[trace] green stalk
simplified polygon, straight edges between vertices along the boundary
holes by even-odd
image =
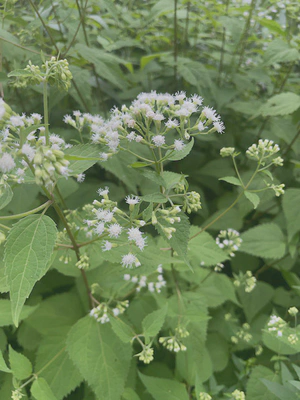
[[[19,219],[27,216],[32,214],[36,214],[38,212],[47,208],[53,203],[52,200],[48,200],[47,202],[36,208],[23,213],[11,215],[9,216],[0,216],[0,220],[10,220]]]
[[[49,129],[48,110],[48,101],[47,84],[47,80],[44,80],[43,89],[43,94],[44,112],[44,119],[45,131],[46,145],[49,146]]]

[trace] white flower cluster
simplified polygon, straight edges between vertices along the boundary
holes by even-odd
[[[95,235],[110,238],[102,243],[102,251],[106,252],[121,244],[128,243],[130,247],[134,246],[142,252],[146,245],[146,238],[139,228],[145,225],[145,221],[136,219],[131,220],[128,215],[117,207],[117,203],[110,200],[109,197],[109,190],[107,187],[104,189],[99,189],[98,194],[102,197],[101,201],[94,200],[93,205],[97,207],[92,208],[92,219],[87,219],[83,221],[87,224],[86,233],[88,237]],[[141,266],[140,262],[134,253],[130,252],[123,255],[120,261],[123,267],[130,268]],[[139,203],[139,198],[135,196],[127,196],[125,200],[129,206],[129,210],[132,211],[134,206]]]
[[[0,172],[10,175],[5,178],[18,183],[23,183],[26,171],[30,166],[34,173],[37,184],[43,184],[48,187],[55,181],[55,173],[66,178],[72,173],[68,168],[69,162],[65,159],[64,150],[71,146],[64,141],[58,134],[50,134],[49,139],[49,145],[47,146],[44,134],[45,128],[43,127],[36,128],[41,122],[43,116],[35,113],[28,117],[25,114],[21,115],[11,115],[5,122],[4,128],[0,132]],[[23,132],[27,132],[32,126],[32,130],[24,136]],[[18,139],[22,137],[22,140]]]
[[[101,323],[102,324],[108,323],[110,321],[110,317],[112,316],[116,317],[119,315],[124,313],[126,309],[129,305],[129,302],[130,301],[126,300],[121,302],[117,302],[117,303],[116,307],[112,308],[111,309],[107,303],[102,303],[100,304],[96,307],[91,310],[89,314],[90,316],[96,319],[96,321]]]
[[[232,343],[237,344],[239,341],[240,340],[247,342],[247,343],[251,341],[253,337],[252,334],[249,333],[250,327],[251,326],[247,323],[245,323],[242,325],[242,329],[241,329],[236,332],[235,336],[232,336],[231,339]]]
[[[268,327],[268,331],[271,332],[275,332],[278,337],[282,337],[283,333],[283,329],[287,326],[286,320],[285,322],[281,317],[275,315],[271,315],[270,319],[267,325]]]
[[[296,344],[298,342],[299,338],[296,328],[292,329],[294,328],[289,327],[288,323],[285,321],[280,317],[275,315],[271,315],[269,320],[267,326],[268,331],[271,332],[275,333],[277,337],[282,337],[287,338],[288,342],[292,345]],[[288,311],[289,314],[296,319],[297,314],[299,310],[295,307],[291,307]]]
[[[234,282],[233,282],[236,287],[244,287],[245,291],[245,292],[249,293],[254,290],[257,281],[255,277],[252,273],[251,271],[246,271],[246,273],[239,272],[239,275],[234,274],[234,278],[235,278]]]
[[[159,265],[157,269],[157,273],[155,274],[151,274],[151,280],[148,279],[150,278],[144,275],[140,276],[134,275],[133,277],[129,274],[124,274],[124,280],[136,284],[136,291],[139,292],[144,288],[148,290],[153,293],[154,292],[161,293],[161,289],[166,286],[166,282],[164,279],[163,274],[162,276],[163,270],[162,265]],[[155,280],[153,279],[156,278]]]
[[[238,250],[242,242],[242,240],[240,237],[240,233],[237,231],[233,229],[230,228],[226,230],[221,230],[219,234],[216,239],[216,244],[222,249],[228,253],[231,257],[232,257],[236,256],[234,252]]]
[[[183,150],[191,136],[195,136],[199,134],[208,134],[214,132],[223,133],[225,128],[215,110],[209,107],[201,107],[203,100],[200,96],[195,95],[188,98],[184,92],[177,93],[173,95],[166,93],[163,94],[153,91],[150,93],[140,93],[129,107],[123,105],[120,110],[117,108],[112,109],[110,119],[106,120],[99,116],[93,116],[87,113],[82,114],[77,111],[73,113],[73,116],[67,115],[64,118],[64,122],[72,126],[81,132],[84,127],[88,127],[91,137],[92,143],[103,145],[104,151],[99,155],[104,162],[121,148],[123,143],[127,144],[133,142],[149,146],[151,148],[158,148],[166,150],[179,151]],[[191,125],[191,117],[196,121]]]

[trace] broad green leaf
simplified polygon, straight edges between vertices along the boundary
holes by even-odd
[[[140,61],[140,67],[142,71],[148,63],[154,59],[159,58],[162,56],[169,54],[168,52],[162,52],[160,53],[150,54],[142,57]]]
[[[274,290],[271,285],[264,282],[258,281],[254,289],[249,293],[245,292],[244,287],[238,290],[238,296],[242,305],[248,322],[250,323],[253,319],[267,304],[271,303],[272,299],[274,295]]]
[[[201,282],[198,291],[206,298],[206,302],[209,307],[216,307],[220,305],[226,301],[231,301],[236,304],[239,305],[235,292],[235,288],[231,280],[224,274],[214,273],[206,278],[202,284]]]
[[[267,28],[272,32],[274,32],[281,35],[281,36],[285,36],[286,34],[279,22],[275,21],[275,20],[263,18],[258,18],[260,19],[257,19],[260,25]]]
[[[171,150],[167,151],[167,152],[164,158],[171,161],[178,161],[186,157],[191,151],[193,147],[194,143],[194,138],[192,138],[190,142],[181,150],[177,151]]]
[[[244,191],[244,194],[247,199],[253,204],[254,208],[255,209],[256,209],[260,201],[260,199],[258,195],[254,193],[248,191]]]
[[[0,299],[0,326],[5,326],[12,325],[13,323],[11,305],[10,301],[7,299]],[[26,318],[36,310],[38,306],[29,306],[25,305],[22,309],[19,319],[20,321]]]
[[[151,218],[153,210],[153,203],[150,202],[150,203],[143,212],[143,220],[146,222],[148,222]]]
[[[55,224],[52,219],[44,215],[32,215],[24,218],[16,223],[10,231],[6,242],[4,259],[8,284],[10,288],[10,295],[12,308],[13,322],[17,327],[21,311],[26,299],[30,294],[35,284],[47,271],[49,262],[51,258],[56,239],[57,231]]]
[[[279,336],[274,332],[269,332],[267,325],[266,328],[263,332],[262,338],[264,345],[277,354],[291,355],[300,353],[300,343],[299,341],[292,345],[288,340],[288,336],[291,334],[296,334],[295,329],[289,327],[285,327],[283,331],[283,335]]]
[[[11,369],[13,374],[17,379],[22,380],[28,378],[32,373],[32,367],[31,363],[28,358],[14,350],[10,345],[9,348],[9,360]]]
[[[259,365],[254,367],[248,380],[247,385],[247,400],[275,400],[278,398],[273,394],[272,394],[262,382],[261,379],[267,379],[268,381],[272,381],[279,382],[279,376],[269,369],[261,365]]]
[[[44,378],[43,378],[38,377],[33,383],[31,389],[31,393],[34,397],[37,400],[58,400],[53,393],[47,382]]]
[[[262,383],[267,387],[269,391],[275,395],[276,397],[277,398],[281,400],[290,400],[295,398],[294,394],[295,393],[286,387],[276,382],[272,382],[266,379],[261,379]]]
[[[187,175],[180,174],[169,171],[164,171],[162,174],[162,178],[163,178],[165,182],[164,187],[167,189],[173,188],[176,184],[183,182]]]
[[[296,233],[300,231],[300,189],[294,188],[290,188],[286,190],[282,200],[283,211],[285,216],[286,221],[289,240],[291,240]]]
[[[131,346],[123,343],[119,339],[114,333],[109,325],[97,323],[94,318],[88,316],[79,321],[74,325],[69,333],[67,340],[67,350],[72,360],[94,391],[98,400],[119,400],[122,393],[123,393],[131,359]]]
[[[32,75],[32,73],[33,72],[22,69],[17,69],[15,70],[10,72],[7,76],[10,77],[28,77]]]
[[[154,193],[143,196],[140,198],[141,200],[142,201],[154,203],[165,203],[168,201],[167,197],[163,195],[164,194],[157,192],[159,193]]]
[[[130,167],[135,168],[143,168],[147,166],[151,165],[151,164],[143,162],[136,162],[131,164],[130,163]]]
[[[240,251],[260,257],[274,259],[278,259],[284,256],[286,247],[284,235],[278,226],[274,223],[269,223],[267,224],[263,224],[248,230],[240,235],[243,241],[241,246]]]
[[[57,329],[57,334],[52,336],[53,335],[46,336],[44,340],[41,341],[37,351],[35,370],[39,371],[43,370],[38,376],[45,379],[56,398],[60,400],[66,396],[79,385],[82,380],[81,374],[71,360],[66,350],[66,333],[68,332],[68,328],[64,327],[61,329]],[[47,368],[43,369],[45,365],[48,365]]]
[[[163,176],[159,175],[156,171],[148,169],[144,169],[146,170],[141,171],[142,175],[145,177],[158,185],[166,186],[164,185],[166,184],[163,178]]]
[[[120,338],[122,342],[127,343],[131,342],[132,339],[135,335],[135,333],[131,327],[125,322],[122,319],[118,318],[111,318],[110,322],[113,330],[116,335]]]
[[[284,63],[296,61],[298,60],[300,56],[299,51],[295,48],[291,48],[288,43],[284,41],[279,39],[275,39],[269,44],[267,49],[264,53],[264,64],[267,65],[271,65],[279,62],[283,62]],[[271,21],[274,22],[276,21]]]
[[[228,342],[218,333],[213,332],[208,335],[206,344],[213,366],[213,370],[217,372],[221,371],[226,368],[229,360],[229,349]]]
[[[239,179],[233,176],[228,176],[224,177],[218,179],[229,183],[235,185],[240,186],[242,185]]]
[[[0,194],[0,209],[3,209],[11,200],[13,196],[13,193],[11,187],[6,183],[1,187]]]
[[[189,398],[185,385],[175,380],[165,379],[143,375],[143,374],[139,373],[139,376],[142,382],[146,386],[147,390],[155,400],[188,400]]]
[[[266,104],[265,104],[260,108],[260,112],[262,116],[268,116],[287,115],[291,114],[295,111],[300,107],[300,96],[294,93],[290,92],[285,92],[287,93],[282,93],[274,96],[269,99]]]
[[[229,259],[225,252],[221,250],[214,240],[211,235],[206,232],[202,232],[188,242],[188,255],[199,265],[211,266]],[[191,227],[191,238],[202,229],[195,226]]]
[[[140,400],[140,398],[133,389],[128,387],[128,388],[125,389],[122,395],[122,399],[125,400]]]
[[[69,168],[72,175],[76,175],[84,172],[95,164],[100,158],[99,154],[101,150],[99,146],[95,145],[86,144],[82,144],[71,147],[65,151],[65,155],[66,154],[65,158],[70,161]]]
[[[164,323],[167,311],[167,306],[165,306],[159,310],[155,311],[154,311],[150,314],[149,314],[142,320],[143,333],[146,339],[146,341],[149,341],[150,337],[153,337],[157,335],[161,329]]]
[[[0,371],[2,371],[8,373],[12,373],[11,369],[8,368],[4,359],[3,356],[2,352],[0,350]]]

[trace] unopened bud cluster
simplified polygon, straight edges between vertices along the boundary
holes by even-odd
[[[137,285],[136,287],[136,291],[139,292],[143,289],[147,289],[150,293],[151,292],[161,293],[161,289],[166,286],[166,282],[162,274],[163,270],[161,265],[159,265],[157,269],[157,273],[153,274],[153,273],[148,277],[144,275],[140,276],[134,275],[133,277],[129,274],[124,274],[124,279],[125,281],[133,283]]]
[[[235,391],[231,393],[232,399],[233,400],[246,400],[246,397],[244,392],[237,389]]]
[[[266,139],[264,140],[260,139],[257,144],[253,144],[247,149],[246,154],[250,159],[253,159],[261,162],[263,166],[266,161],[274,163],[276,165],[283,165],[283,159],[279,157],[270,160],[270,158],[280,151],[280,147],[271,140]]]
[[[239,275],[234,274],[234,278],[235,278],[234,282],[233,282],[236,287],[244,287],[245,292],[249,293],[254,290],[257,281],[255,277],[252,273],[251,271],[246,271],[246,273],[242,273],[240,270]]]
[[[124,313],[126,309],[129,305],[129,300],[123,301],[117,302],[117,303],[116,307],[112,308],[106,303],[102,303],[97,306],[90,311],[89,315],[95,319],[102,324],[108,323],[110,320],[111,316],[116,317],[119,315]]]
[[[240,233],[237,231],[233,229],[230,228],[226,230],[221,230],[219,234],[216,239],[216,244],[222,249],[228,253],[231,257],[235,257],[235,251],[237,251],[241,245],[242,241],[240,237]]]
[[[181,218],[177,215],[182,211],[178,205],[177,206],[173,206],[170,208],[159,208],[155,211],[152,212],[152,216],[151,221],[152,225],[158,225],[163,232],[169,240],[171,239],[173,235],[176,231],[176,229],[173,225],[180,222]]]
[[[87,254],[82,254],[84,255],[80,255],[80,258],[76,264],[76,266],[77,268],[85,270],[88,269],[90,264],[89,263],[89,258]]]
[[[153,356],[154,352],[153,348],[148,345],[149,346],[144,346],[142,351],[139,353],[135,355],[141,361],[145,363],[143,364],[149,364],[152,360],[153,362],[154,357]]]
[[[189,332],[185,329],[187,328],[181,327],[180,326],[175,329],[175,334],[174,336],[164,337],[160,337],[159,339],[159,343],[160,343],[167,349],[174,352],[185,351],[187,350],[187,347],[180,341],[184,338],[189,337]]]
[[[247,323],[245,323],[242,325],[242,329],[238,330],[235,335],[231,337],[231,339],[232,343],[236,344],[241,340],[247,342],[247,343],[251,341],[253,337],[252,334],[249,333],[250,327],[251,326]]]

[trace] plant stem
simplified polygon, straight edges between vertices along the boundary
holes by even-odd
[[[48,99],[47,84],[47,80],[44,80],[43,87],[43,94],[44,112],[44,119],[45,131],[46,145],[49,146],[49,130],[48,111]]]
[[[40,206],[36,208],[23,213],[11,215],[9,216],[0,216],[0,220],[8,220],[19,219],[25,217],[29,215],[34,214],[44,209],[49,207],[53,202],[52,200],[48,200],[47,202]]]
[[[177,68],[178,50],[178,31],[177,14],[177,10],[178,0],[174,0],[174,39],[173,37],[174,43],[174,74],[175,88],[177,91]]]
[[[217,83],[219,87],[221,84],[222,74],[223,70],[223,66],[225,49],[226,33],[226,28],[224,27],[223,26],[222,39],[221,55],[220,57],[219,70]],[[227,0],[226,3],[225,15],[226,17],[228,13],[228,9],[230,0]]]

